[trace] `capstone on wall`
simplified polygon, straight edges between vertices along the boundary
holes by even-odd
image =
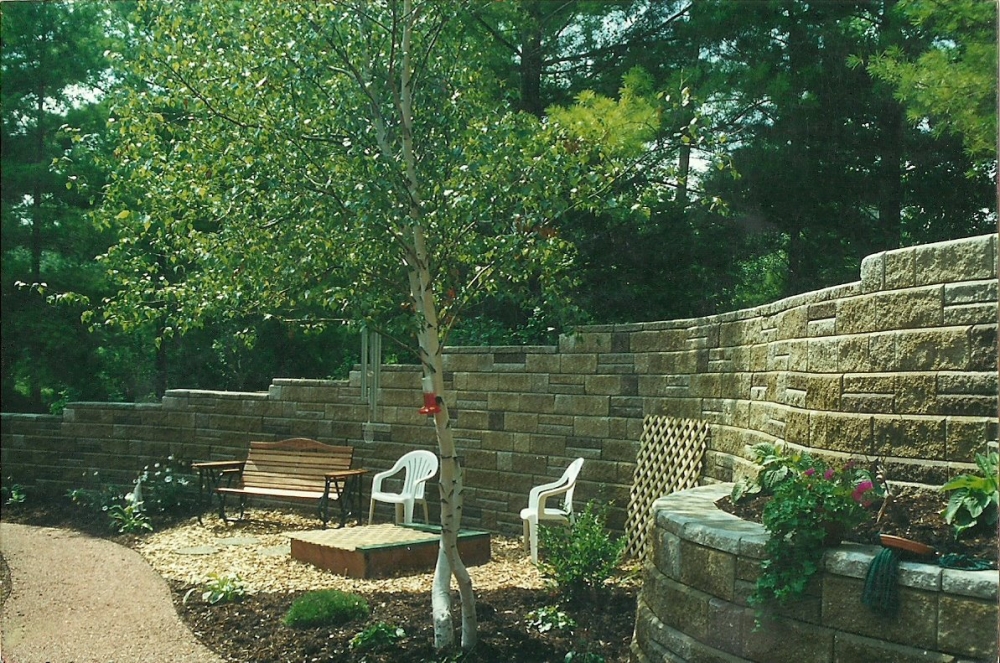
[[[875,254],[863,260],[859,282],[795,296],[765,306],[696,319],[586,327],[560,339],[558,347],[448,348],[445,359],[447,395],[465,471],[465,523],[513,533],[521,530],[518,516],[531,486],[558,476],[572,457],[586,457],[577,495],[580,502],[593,498],[613,501],[612,525],[623,525],[644,414],[710,421],[711,437],[703,472],[706,483],[731,480],[748,469],[749,446],[759,442],[785,443],[841,458],[851,455],[884,458],[892,480],[939,484],[963,470],[997,433],[997,236],[989,235]],[[303,436],[355,447],[358,466],[385,470],[402,453],[413,447],[435,448],[432,420],[420,415],[419,375],[414,367],[384,367],[379,407],[372,417],[361,396],[359,374],[342,381],[275,379],[267,392],[243,393],[175,389],[156,404],[72,403],[61,417],[8,414],[2,416],[2,476],[59,490],[80,486],[83,473],[98,470],[108,481],[127,481],[145,464],[170,454],[187,459],[240,458],[250,440]],[[374,420],[374,442],[364,442],[363,423]]]

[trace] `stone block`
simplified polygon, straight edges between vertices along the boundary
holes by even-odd
[[[578,437],[605,438],[609,437],[610,430],[609,419],[605,417],[581,416],[573,416],[573,435]]]
[[[753,609],[744,609],[744,641],[743,656],[750,661],[795,661],[799,663],[830,663],[833,659],[833,632],[828,629],[782,617],[764,617],[761,621],[761,628],[755,628],[755,617]]]
[[[896,353],[899,371],[924,371],[957,370],[968,369],[970,362],[970,343],[969,334],[965,328],[944,328],[899,332],[896,338]]]
[[[610,399],[606,396],[566,395],[560,394],[555,396],[555,402],[554,406],[556,414],[599,416],[609,416]]]
[[[878,300],[876,294],[868,294],[837,301],[837,333],[842,334],[857,334],[878,331],[882,329],[879,319]]]
[[[932,327],[941,326],[943,319],[943,286],[934,286],[925,288],[896,291],[875,295],[876,319],[871,330],[878,331]]]
[[[996,601],[977,600],[966,597],[957,597],[942,595],[939,600],[937,648],[945,652],[978,660],[989,660],[997,655],[997,635],[998,613]]]
[[[694,587],[713,596],[729,601],[733,600],[736,565],[736,555],[695,544],[688,541],[681,541],[681,583]]]
[[[560,336],[559,343],[559,353],[586,353],[607,352],[611,352],[611,332],[599,332],[577,331],[574,333]]]
[[[974,280],[995,279],[997,275],[995,235],[936,243],[913,248],[916,265],[916,284],[944,283]]]
[[[838,345],[838,353],[837,366],[839,371],[844,373],[867,372],[872,370],[872,364],[869,353],[869,339],[866,335],[842,336]]]
[[[913,251],[908,249],[885,252],[884,265],[884,284],[883,289],[888,290],[914,287],[916,283],[916,265]]]
[[[885,417],[876,416],[873,423],[874,449],[881,454],[907,458],[918,458],[939,461],[945,460],[945,417],[913,418]]]
[[[897,333],[882,333],[869,335],[868,358],[870,372],[892,372],[898,370],[899,362],[897,355]]]
[[[947,417],[945,421],[946,433],[946,454],[945,459],[950,462],[962,462],[969,463],[974,462],[976,453],[983,453],[985,440],[995,439],[995,426],[988,420],[953,417]]]
[[[596,373],[598,362],[596,354],[566,354],[560,356],[560,372],[566,374],[574,374],[583,375]]]
[[[950,326],[989,324],[996,319],[997,307],[995,303],[984,303],[980,304],[967,304],[946,306],[943,311],[943,325]]]
[[[630,350],[635,353],[645,353],[682,350],[686,347],[687,339],[687,332],[682,329],[669,329],[667,330],[645,331],[637,332],[631,335],[630,344]]]
[[[987,325],[977,325],[970,328],[968,334],[968,342],[970,349],[968,365],[960,367],[966,370],[981,372],[995,371],[997,364],[997,325],[992,323]]]
[[[622,377],[618,375],[586,375],[584,385],[584,393],[590,395],[608,395],[612,396],[621,394],[623,383]]]
[[[854,663],[866,661],[885,663],[955,663],[955,657],[921,648],[916,648],[900,644],[895,644],[851,634],[837,632],[834,638],[834,663]]]
[[[873,438],[873,415],[825,412],[810,412],[810,446],[817,449],[855,454],[871,454]]]
[[[823,598],[822,621],[824,626],[834,629],[881,639],[900,644],[933,649],[937,642],[937,621],[938,599],[936,593],[901,587],[899,614],[894,617],[884,617],[865,609],[860,600],[865,580],[858,578],[849,578],[827,574],[823,579]]]
[[[937,381],[934,373],[914,373],[897,373],[894,387],[895,391],[895,413],[904,415],[937,413],[935,406],[937,394]],[[890,414],[893,411],[885,411]]]
[[[861,287],[863,292],[870,292],[882,290],[885,285],[885,251],[867,256],[862,261],[860,273],[861,281]]]

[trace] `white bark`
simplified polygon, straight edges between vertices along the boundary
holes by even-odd
[[[416,171],[416,158],[413,147],[413,119],[410,54],[413,19],[412,0],[405,0],[401,52],[402,61],[399,100],[403,155],[411,204],[410,212],[413,236],[412,253],[407,260],[410,288],[418,321],[418,339],[424,377],[430,377],[440,410],[434,416],[440,459],[441,537],[432,593],[432,615],[435,637],[435,648],[442,649],[454,644],[454,630],[451,620],[450,578],[455,577],[459,589],[462,611],[462,649],[471,649],[477,642],[477,625],[474,596],[471,579],[460,557],[457,542],[462,506],[461,473],[447,406],[444,400],[443,362],[439,339],[439,325],[430,279],[429,260],[423,228],[421,224],[420,189]]]

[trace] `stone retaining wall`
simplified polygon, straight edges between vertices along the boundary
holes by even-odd
[[[891,479],[936,484],[965,469],[987,440],[996,439],[997,359],[997,238],[988,235],[876,254],[864,260],[858,282],[792,297],[765,306],[696,319],[587,327],[560,339],[558,347],[449,348],[445,358],[447,395],[466,472],[465,523],[516,534],[530,487],[558,476],[573,457],[586,457],[577,498],[613,500],[612,526],[623,526],[644,414],[710,421],[711,431],[704,472],[705,482],[733,480],[747,468],[748,446],[761,441],[783,442],[835,456],[858,454],[887,457]],[[97,469],[111,480],[128,481],[142,465],[170,453],[195,460],[242,457],[249,440],[304,436],[357,447],[358,464],[378,471],[412,447],[435,448],[431,421],[420,415],[419,376],[414,367],[389,367],[384,370],[375,443],[364,444],[361,425],[368,417],[357,372],[345,381],[275,379],[267,393],[235,393],[174,389],[157,404],[71,403],[61,417],[2,415],[2,475],[60,491],[80,485],[82,472]]]
[[[879,617],[860,603],[867,567],[879,548],[846,543],[825,553],[822,571],[804,598],[761,620],[763,628],[755,629],[755,610],[746,606],[763,558],[767,534],[761,525],[744,521],[715,507],[714,502],[729,492],[729,484],[700,487],[661,498],[654,504],[653,555],[645,567],[632,650],[634,663],[712,661],[725,663],[791,661],[814,663],[889,661],[896,663],[942,663],[966,661],[993,661],[997,657],[998,571],[959,571],[928,564],[904,562],[900,564],[900,610],[896,618]]]

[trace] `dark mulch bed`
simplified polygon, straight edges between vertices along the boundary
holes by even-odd
[[[346,663],[395,663],[461,661],[472,663],[547,663],[564,661],[568,652],[577,652],[572,661],[582,663],[623,663],[629,660],[629,645],[634,627],[637,587],[635,583],[609,587],[605,592],[560,607],[578,624],[571,630],[550,630],[544,633],[525,625],[526,614],[542,606],[555,605],[559,599],[543,590],[515,589],[477,592],[478,646],[464,656],[434,651],[429,593],[366,594],[372,613],[368,620],[335,627],[296,629],[282,625],[281,619],[300,592],[250,595],[235,603],[209,605],[194,595],[183,601],[191,586],[170,582],[177,612],[201,641],[229,661],[260,663],[305,663],[335,661]],[[33,499],[29,503],[4,507],[3,520],[41,526],[69,528],[110,539],[127,546],[134,544],[136,536],[116,534],[108,528],[106,517],[56,501],[49,503]],[[350,640],[362,630],[378,621],[401,627],[406,634],[391,647],[373,651],[351,651]],[[453,624],[460,626],[459,601],[455,594]],[[169,525],[157,522],[158,529]]]
[[[276,663],[280,661],[330,661],[384,663],[456,660],[486,663],[549,663],[563,660],[568,652],[593,653],[609,663],[628,661],[628,647],[634,625],[635,611],[635,591],[614,588],[600,596],[599,600],[582,602],[563,608],[578,624],[573,630],[554,630],[544,633],[525,627],[525,614],[543,604],[537,591],[521,589],[477,593],[477,605],[479,642],[476,648],[459,660],[434,651],[429,594],[372,594],[365,597],[372,608],[372,615],[366,623],[351,623],[341,627],[296,629],[282,625],[279,620],[300,593],[255,595],[236,603],[212,606],[199,602],[187,607],[179,605],[184,588],[176,585],[175,594],[179,612],[200,640],[231,660]],[[350,641],[363,627],[380,622],[403,627],[405,636],[392,646],[370,651],[351,651]],[[454,623],[459,624],[456,596]]]
[[[980,528],[963,533],[962,537],[956,540],[953,528],[945,522],[940,513],[947,501],[940,493],[908,487],[899,488],[895,498],[887,509],[880,524],[876,524],[875,518],[881,503],[872,504],[869,521],[844,537],[849,541],[860,543],[877,544],[879,533],[902,537],[933,547],[940,555],[957,554],[993,562],[995,567],[998,557],[998,533],[996,528]],[[770,497],[758,495],[746,498],[735,504],[727,497],[716,503],[721,509],[747,520],[761,523],[761,514]]]

